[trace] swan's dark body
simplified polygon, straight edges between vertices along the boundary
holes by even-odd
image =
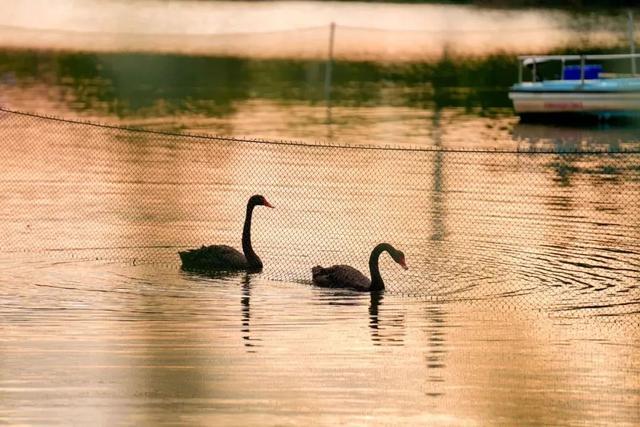
[[[221,270],[236,271],[240,270],[255,271],[260,271],[263,267],[262,261],[253,250],[251,243],[251,224],[253,208],[258,205],[263,205],[268,207],[272,207],[263,196],[258,195],[254,195],[248,201],[243,231],[242,242],[243,253],[230,246],[224,245],[220,245],[202,246],[201,248],[178,252],[182,262],[182,267],[186,269],[203,270]]]
[[[183,267],[206,270],[218,270],[222,269],[233,270],[246,270],[251,267],[245,255],[234,248],[224,245],[218,245],[204,246],[204,244],[201,248],[188,250],[183,252],[178,252],[182,261]]]
[[[312,272],[313,282],[317,285],[322,287],[341,288],[350,288],[365,291],[370,290],[372,281],[358,270],[348,265],[334,265],[334,266],[323,268],[325,267],[317,266],[312,268]]]
[[[320,287],[341,288],[346,288],[359,291],[370,292],[380,291],[384,290],[384,283],[380,274],[378,265],[379,257],[385,251],[389,253],[395,261],[401,265],[406,269],[405,258],[403,253],[387,243],[378,244],[372,251],[369,261],[369,265],[371,280],[358,270],[348,265],[335,265],[330,267],[326,267],[317,266],[312,268],[312,275],[313,283]]]

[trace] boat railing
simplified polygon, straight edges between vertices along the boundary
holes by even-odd
[[[586,61],[593,60],[610,60],[629,59],[631,66],[631,75],[636,77],[636,59],[640,58],[640,54],[632,53],[626,54],[605,54],[565,55],[522,55],[518,56],[519,69],[518,71],[519,83],[523,83],[524,73],[523,69],[525,65],[531,64],[532,68],[532,81],[537,82],[537,64],[552,61],[560,61],[562,68],[561,76],[564,76],[565,66],[567,61],[580,61],[580,80],[583,85],[585,81],[585,69]]]

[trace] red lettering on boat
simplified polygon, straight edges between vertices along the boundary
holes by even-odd
[[[544,102],[544,109],[555,110],[582,110],[583,106],[582,102]]]

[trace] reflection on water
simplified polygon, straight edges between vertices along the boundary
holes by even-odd
[[[513,115],[506,91],[518,73],[514,57],[496,56],[477,60],[445,58],[439,61],[402,66],[367,63],[338,62],[334,65],[331,103],[328,108],[323,98],[323,64],[312,61],[258,61],[245,59],[113,54],[107,55],[0,52],[0,103],[9,107],[59,116],[72,117],[165,130],[308,141],[330,140],[342,143],[444,148],[572,149],[579,148],[616,150],[634,148],[640,144],[636,126],[585,129],[522,124]]]
[[[320,413],[326,423],[450,424],[536,424],[606,422],[613,416],[629,424],[638,424],[637,346],[640,269],[640,170],[638,154],[612,153],[601,155],[372,150],[231,142],[136,133],[53,121],[3,112],[1,116],[0,273],[3,283],[0,394],[2,416],[17,424],[93,423],[97,419],[106,424],[215,424],[314,423]],[[180,270],[177,251],[204,243],[238,244],[246,199],[258,187],[278,208],[276,214],[254,216],[253,245],[265,263],[264,274],[195,274]],[[382,296],[314,288],[309,283],[309,268],[316,264],[348,263],[364,270],[371,246],[379,241],[391,241],[404,251],[412,270],[400,272],[388,258],[381,259],[381,270],[389,289]],[[445,112],[436,112],[429,131],[435,145],[444,145]]]
[[[638,127],[633,125],[625,126],[612,126],[608,125],[592,126],[554,126],[539,124],[517,123],[514,127],[512,133],[514,140],[534,150],[539,149],[547,150],[551,149],[557,152],[593,151],[615,152],[636,149],[638,140]]]
[[[445,360],[447,351],[446,336],[446,330],[448,326],[446,322],[446,312],[444,306],[434,305],[425,305],[425,316],[424,331],[426,335],[428,344],[427,351],[425,355],[425,365],[428,371],[428,382],[431,387],[426,393],[426,395],[435,398],[444,394],[443,387],[444,380],[443,373],[446,366]]]
[[[244,344],[248,352],[255,352],[254,347],[259,347],[260,339],[251,336],[251,275],[246,273],[242,280],[242,296],[241,300],[242,312],[242,329]]]
[[[0,233],[0,275],[4,283],[2,357],[3,414],[17,423],[102,417],[109,425],[133,418],[149,423],[173,423],[187,418],[201,423],[240,424],[293,419],[296,425],[326,413],[329,421],[363,422],[363,411],[387,423],[552,423],[560,418],[572,424],[614,414],[630,424],[638,423],[637,347],[640,265],[640,170],[638,154],[610,153],[606,155],[374,150],[229,142],[126,132],[2,113]],[[265,263],[264,274],[203,275],[180,271],[177,250],[205,243],[238,244],[246,199],[257,188],[279,207],[272,215],[255,214],[253,244]],[[309,268],[316,264],[347,263],[364,270],[371,246],[380,241],[391,241],[406,253],[411,270],[401,271],[386,257],[380,264],[388,288],[384,295],[365,295],[315,288],[309,284]],[[429,131],[435,145],[444,145],[446,112],[435,112]],[[560,403],[548,410],[549,399]]]
[[[638,319],[640,302],[640,161],[638,155],[618,152],[640,148],[636,127],[575,128],[520,124],[512,114],[505,91],[517,74],[512,56],[498,54],[470,60],[453,55],[468,37],[445,34],[424,48],[448,46],[446,54],[431,61],[400,65],[360,62],[336,62],[330,108],[323,100],[323,63],[316,60],[265,60],[167,55],[36,53],[21,50],[0,52],[0,104],[52,114],[155,128],[310,141],[330,139],[349,144],[433,148],[437,151],[397,151],[244,143],[129,132],[57,122],[0,112],[0,329],[0,418],[11,424],[103,424],[170,425],[357,424],[454,425],[639,423]],[[246,198],[258,190],[279,206],[273,215],[254,215],[254,246],[266,264],[263,274],[199,274],[180,270],[177,251],[205,243],[239,244]],[[402,272],[387,257],[380,260],[387,288],[384,294],[365,295],[315,288],[308,283],[311,265],[346,263],[365,271],[371,246],[386,240],[405,251],[411,270]],[[523,27],[564,20],[564,12],[480,12],[473,24]],[[156,11],[137,32],[181,31],[161,25],[169,12],[179,22],[196,9],[213,7],[211,2],[165,2],[161,12],[156,2],[142,2],[139,10]],[[94,43],[97,39],[70,36],[67,30],[87,30],[72,10],[48,7],[39,25],[52,29],[72,18],[49,43]],[[553,150],[545,154],[439,151],[461,149]],[[3,43],[26,36],[34,33],[1,27]],[[469,7],[417,7],[469,17]],[[220,29],[205,18],[192,28],[194,34]],[[172,52],[174,41],[202,40],[202,35],[183,34],[162,47]],[[103,25],[109,25],[121,5],[109,3]],[[604,25],[610,21],[583,17],[575,26]],[[381,4],[372,15],[413,7]],[[14,15],[15,25],[31,25],[31,15]],[[391,35],[374,39],[383,47],[400,41]],[[249,16],[229,24],[257,29]],[[240,5],[215,3],[222,16]],[[421,14],[412,14],[408,24],[424,25]],[[558,32],[539,42],[557,46]],[[603,155],[575,154],[576,150],[606,151]],[[12,10],[23,10],[30,3],[11,3]],[[286,3],[296,11],[310,3]],[[275,6],[251,4],[254,11]]]
[[[174,127],[186,119],[197,120],[228,115],[235,112],[235,104],[258,100],[278,103],[282,109],[288,104],[324,105],[324,63],[316,61],[274,60],[255,60],[239,58],[193,57],[175,55],[95,54],[80,54],[20,51],[0,52],[0,69],[6,102],[18,107],[30,102],[50,102],[56,105],[31,105],[31,109],[45,110],[52,113],[73,112],[77,114],[107,116],[115,115],[123,119],[169,120],[169,116],[178,114],[184,117],[172,118]],[[504,89],[512,83],[517,71],[515,59],[504,54],[482,59],[462,59],[454,63],[450,58],[404,66],[363,62],[337,62],[333,65],[331,96],[332,106],[355,107],[389,106],[404,107],[431,107],[499,108],[511,106]]]
[[[316,421],[320,413],[326,422],[410,424],[557,424],[606,423],[613,416],[627,424],[638,423],[637,323],[599,323],[596,319],[566,322],[515,307],[495,310],[491,303],[432,303],[389,296],[374,301],[367,295],[344,295],[297,284],[269,282],[262,277],[236,275],[223,280],[181,275],[174,267],[153,265],[135,266],[77,261],[60,268],[68,273],[80,267],[96,273],[121,273],[129,278],[103,280],[97,293],[86,280],[62,289],[37,288],[24,282],[4,284],[12,300],[3,302],[2,375],[1,380],[3,419],[26,424],[65,424],[71,417],[81,423],[131,424],[171,424],[180,423],[228,425],[291,422],[297,424]],[[250,310],[246,298],[247,286],[251,286]]]
[[[445,54],[481,56],[501,52],[521,52],[524,46],[531,53],[544,52],[569,46],[582,45],[610,46],[625,38],[626,13],[571,13],[554,9],[493,9],[462,5],[405,4],[368,4],[356,2],[210,2],[152,1],[130,3],[89,0],[80,3],[64,0],[52,11],[44,0],[26,0],[19,2],[3,0],[0,4],[6,12],[0,19],[0,47],[110,52],[119,51],[235,56],[266,58],[326,58],[330,22],[337,23],[335,55],[339,59],[413,61],[439,57]],[[42,11],[35,20],[32,10]]]
[[[403,345],[404,341],[405,325],[405,318],[404,313],[396,313],[392,314],[384,313],[380,313],[379,309],[384,297],[384,293],[373,293],[370,295],[369,314],[369,324],[372,343],[376,346]]]
[[[581,154],[363,150],[359,148],[230,142],[139,133],[53,121],[9,113],[1,113],[5,139],[1,152],[6,164],[0,175],[8,189],[0,212],[7,223],[4,241],[6,250],[78,251],[81,255],[130,260],[176,262],[175,250],[211,242],[237,245],[247,196],[259,190],[278,206],[277,216],[256,214],[253,225],[254,247],[265,263],[267,277],[307,282],[311,265],[349,263],[362,269],[374,244],[387,241],[402,249],[410,259],[411,271],[401,272],[382,259],[382,272],[392,291],[454,299],[479,299],[536,294],[543,306],[563,304],[553,298],[555,286],[560,293],[573,286],[607,292],[570,293],[568,306],[588,307],[598,302],[618,306],[616,300],[638,277],[638,155],[625,153]],[[438,130],[432,133],[435,145],[443,142]],[[433,123],[437,129],[442,119],[439,113]],[[92,158],[93,162],[77,162],[78,158]]]

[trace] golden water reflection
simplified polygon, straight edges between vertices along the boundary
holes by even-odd
[[[504,53],[541,53],[577,45],[603,47],[615,45],[626,39],[626,14],[581,14],[552,9],[503,9],[481,8],[470,5],[396,4],[379,3],[375,5],[353,2],[270,2],[258,4],[251,2],[208,2],[152,1],[129,3],[89,1],[82,2],[62,1],[55,10],[43,6],[43,0],[5,1],[0,3],[6,12],[0,19],[0,47],[101,52],[143,52],[264,58],[290,58],[323,59],[327,57],[330,23],[336,23],[334,54],[337,59],[358,60],[421,61],[446,55],[479,56]],[[33,10],[43,11],[34,19]]]
[[[131,269],[119,264],[111,269],[137,275],[133,280],[102,286],[103,293],[88,292],[86,283],[54,293],[66,307],[45,312],[26,298],[31,290],[27,284],[9,288],[22,294],[17,307],[3,307],[3,376],[1,382],[4,418],[15,422],[56,424],[72,418],[80,422],[170,424],[183,422],[225,425],[290,422],[336,422],[409,424],[541,424],[607,422],[613,417],[627,424],[638,423],[637,322],[604,323],[596,319],[568,322],[517,307],[496,311],[490,303],[435,303],[388,296],[378,301],[375,330],[371,324],[369,296],[347,296],[298,284],[269,282],[257,275],[249,278],[252,341],[259,337],[258,347],[247,347],[247,277],[239,276],[224,280],[186,277],[167,267],[145,266]],[[72,304],[82,300],[86,308]],[[39,298],[48,291],[38,290]]]
[[[614,418],[630,424],[638,424],[638,320],[640,255],[638,154],[613,153],[598,155],[386,150],[343,147],[276,145],[147,134],[53,121],[5,112],[1,114],[0,177],[0,277],[3,283],[0,393],[2,416],[16,424],[59,423],[160,424],[359,423],[418,424],[537,424],[606,422]],[[238,244],[246,199],[256,191],[265,194],[277,209],[255,209],[253,243],[266,265],[262,275],[211,276],[181,272],[176,251],[206,243]],[[385,256],[380,267],[389,289],[380,297],[310,287],[309,268],[316,264],[348,263],[365,270],[370,249],[379,241],[389,241],[404,251],[411,269],[405,273]],[[446,129],[447,110],[430,117],[428,137],[435,147],[443,147],[455,129]]]

